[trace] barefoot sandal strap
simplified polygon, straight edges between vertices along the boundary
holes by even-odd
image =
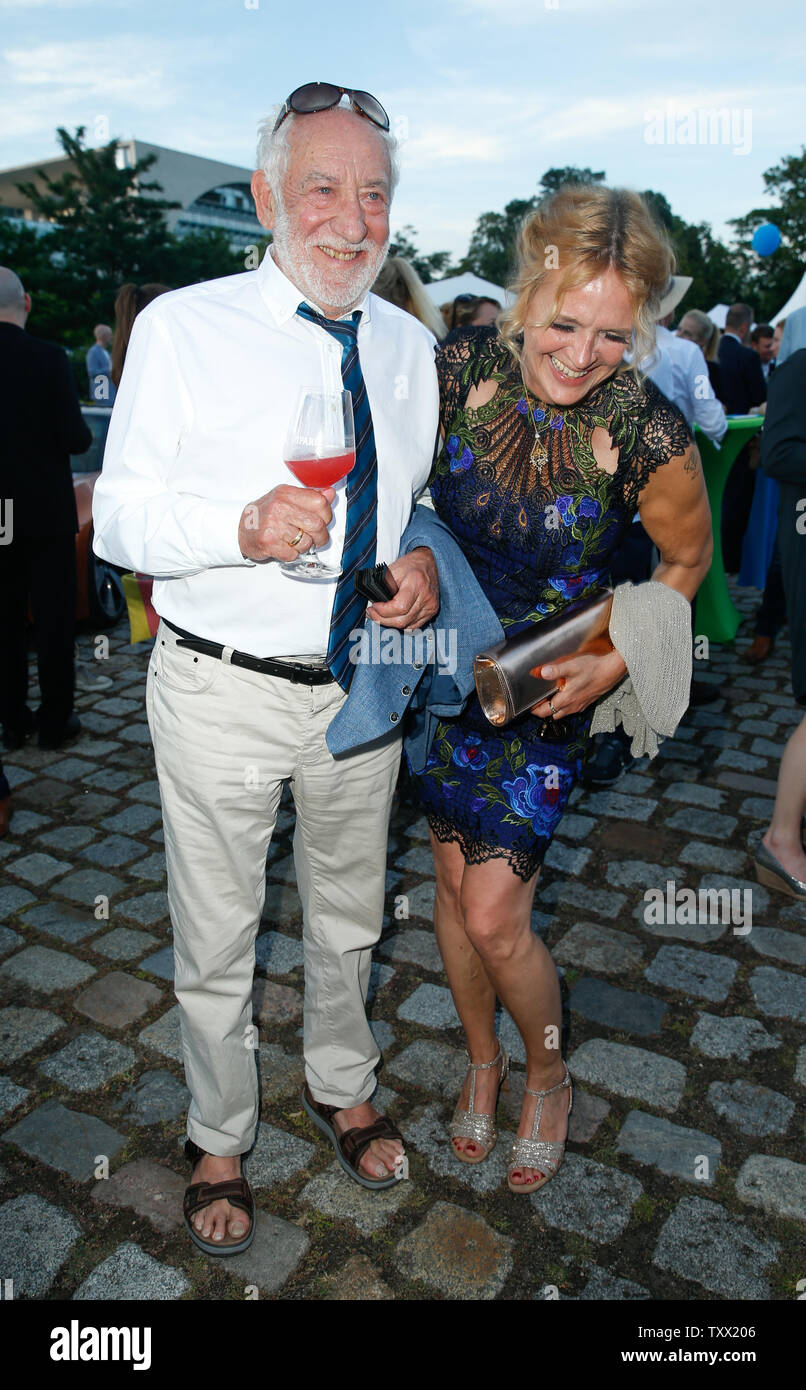
[[[465,1110],[456,1109],[449,1129],[450,1137],[470,1140],[490,1149],[498,1138],[494,1114],[479,1113],[475,1112],[475,1096],[476,1072],[484,1070],[489,1070],[503,1060],[499,1089],[508,1075],[509,1067],[509,1057],[502,1049],[500,1044],[496,1055],[491,1062],[484,1064],[473,1064],[468,1053],[468,1064],[471,1074],[471,1083],[469,1109]]]
[[[242,1177],[216,1183],[200,1182],[189,1186],[186,1190],[183,1203],[185,1216],[189,1218],[216,1201],[225,1200],[233,1207],[241,1209],[252,1219],[254,1211],[254,1203],[251,1191],[246,1180]]]
[[[548,1096],[562,1089],[571,1088],[570,1074],[566,1065],[564,1078],[558,1083],[546,1091],[535,1091],[525,1086],[525,1094],[536,1096],[538,1100],[530,1138],[516,1137],[511,1147],[508,1166],[510,1172],[524,1166],[549,1172],[553,1175],[559,1167],[564,1154],[566,1141],[538,1140],[536,1136],[539,1130],[544,1100]],[[569,1103],[569,1117],[571,1107]]]

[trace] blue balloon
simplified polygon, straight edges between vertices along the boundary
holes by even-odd
[[[763,223],[755,231],[752,238],[752,245],[757,254],[762,257],[770,256],[777,250],[781,242],[781,233],[777,226],[771,223]]]

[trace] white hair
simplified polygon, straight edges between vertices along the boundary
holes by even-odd
[[[258,125],[257,167],[263,171],[273,195],[278,202],[282,203],[282,181],[287,169],[290,154],[288,138],[291,123],[299,117],[291,111],[275,133],[274,127],[283,109],[282,103],[272,108],[269,113]],[[374,125],[377,135],[382,138],[390,160],[390,200],[399,180],[398,142],[390,133]],[[338,106],[349,108],[349,98],[343,96]]]

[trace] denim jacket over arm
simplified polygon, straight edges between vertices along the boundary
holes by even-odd
[[[430,548],[436,561],[440,587],[440,609],[433,622],[419,634],[404,634],[366,619],[360,643],[356,642],[356,667],[347,700],[329,726],[326,741],[334,757],[398,733],[405,714],[405,749],[414,773],[424,769],[438,720],[457,716],[474,688],[473,660],[479,652],[504,640],[503,630],[452,533],[430,508],[418,505],[401,540],[401,555],[423,546]]]

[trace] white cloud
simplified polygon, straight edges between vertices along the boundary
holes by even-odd
[[[166,64],[155,55],[155,47],[151,41],[129,37],[122,41],[110,37],[91,40],[53,42],[29,48],[8,49],[3,53],[10,80],[22,89],[49,88],[51,102],[60,106],[73,102],[78,97],[104,103],[109,107],[131,102],[154,109],[170,104],[174,97],[173,85],[167,74]]]
[[[111,137],[133,133],[166,145],[173,117],[196,149],[189,132],[205,126],[211,142],[220,137],[220,125],[214,118],[209,100],[199,100],[199,91],[210,91],[210,74],[230,62],[227,42],[210,38],[156,40],[131,34],[8,47],[0,53],[0,84],[4,99],[0,102],[1,162],[19,164],[27,158],[47,158],[50,150],[55,154],[55,126],[86,126],[88,144],[99,144]],[[222,124],[232,127],[228,112]],[[109,127],[95,125],[104,117]],[[251,144],[251,131],[244,143]]]
[[[401,150],[402,160],[405,166],[413,165],[421,166],[443,161],[468,161],[488,163],[500,158],[503,152],[500,139],[493,135],[481,133],[473,134],[464,129],[447,127],[440,125],[427,130],[423,134],[404,143]]]

